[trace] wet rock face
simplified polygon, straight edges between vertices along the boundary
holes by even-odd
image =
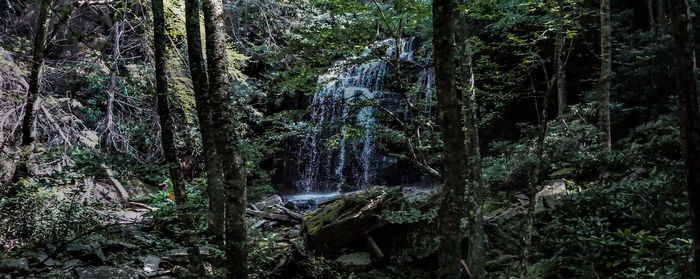
[[[356,191],[374,185],[395,185],[419,182],[420,176],[415,176],[415,168],[406,169],[401,165],[401,161],[408,161],[404,156],[387,152],[405,153],[405,146],[383,139],[376,125],[395,125],[384,116],[378,116],[387,110],[406,121],[409,117],[406,97],[417,103],[426,104],[425,113],[431,114],[433,70],[418,66],[413,55],[420,49],[421,43],[418,38],[402,38],[399,43],[391,39],[376,42],[359,55],[338,61],[318,78],[318,88],[309,105],[308,125],[313,126],[309,133],[297,137],[285,144],[286,150],[274,167],[282,170],[274,172],[273,182],[278,190],[285,193],[315,193]],[[397,53],[402,71],[401,80],[411,84],[420,84],[415,89],[397,85],[394,67],[386,61],[394,61]],[[369,102],[381,105],[381,109]]]

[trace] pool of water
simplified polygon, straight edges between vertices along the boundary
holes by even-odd
[[[283,197],[287,200],[291,200],[293,201],[300,200],[318,200],[324,198],[334,197],[335,196],[340,195],[340,193],[307,193],[303,194],[300,194],[288,196]]]
[[[284,202],[292,202],[297,209],[303,212],[306,212],[314,210],[318,208],[319,201],[335,197],[341,195],[341,193],[334,192],[332,193],[308,193],[292,195],[282,197]]]

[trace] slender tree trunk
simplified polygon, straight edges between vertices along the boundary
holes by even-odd
[[[659,25],[663,25],[667,23],[666,14],[666,6],[665,1],[667,0],[656,0],[656,9],[657,13],[656,14],[657,18],[657,22]]]
[[[165,160],[169,167],[170,176],[177,205],[184,206],[187,198],[187,193],[185,187],[184,179],[177,156],[177,150],[175,144],[175,127],[170,113],[168,95],[166,65],[167,57],[165,44],[167,40],[165,33],[165,24],[163,0],[152,0],[152,9],[154,25],[154,43],[157,105],[161,129],[161,141]]]
[[[601,0],[600,13],[601,53],[601,67],[600,78],[597,90],[599,127],[602,132],[600,139],[601,144],[609,151],[611,150],[610,98],[610,91],[612,74],[611,55],[612,48],[611,43],[610,3],[610,0]]]
[[[41,0],[39,15],[36,24],[36,32],[34,42],[29,87],[25,102],[25,113],[21,124],[22,134],[20,159],[13,175],[12,181],[17,182],[20,178],[29,176],[29,160],[35,139],[35,133],[33,127],[36,117],[34,113],[35,105],[38,99],[45,56],[44,50],[45,50],[47,30],[50,13],[51,0]],[[10,192],[8,196],[13,197],[16,189]]]
[[[695,278],[700,278],[700,156],[700,110],[696,86],[696,70],[692,23],[688,6],[686,0],[671,0],[670,7],[672,26],[673,50],[676,66],[677,91],[679,98],[679,113],[681,148],[685,162],[685,183],[688,191],[690,212],[693,228],[695,268]]]
[[[226,194],[225,227],[225,248],[228,271],[228,278],[247,279],[247,258],[245,217],[246,197],[246,178],[245,162],[239,149],[235,131],[236,122],[231,101],[230,86],[226,62],[226,44],[222,4],[220,0],[203,0],[203,8],[206,36],[206,48],[209,95],[211,100],[212,118],[218,130],[214,142],[221,162]]]
[[[566,42],[566,32],[564,24],[564,15],[562,1],[558,1],[559,10],[556,16],[557,33],[556,36],[555,59],[555,71],[557,82],[558,117],[562,119],[566,111],[567,103],[566,80],[566,50],[565,46]]]
[[[199,121],[205,165],[207,176],[207,195],[209,199],[209,219],[208,232],[211,237],[213,242],[223,249],[224,245],[224,232],[225,198],[223,186],[223,177],[221,164],[217,157],[214,139],[216,135],[211,116],[211,111],[207,77],[202,50],[202,46],[200,28],[200,13],[198,0],[185,0],[186,27],[188,48],[189,65],[193,86]]]
[[[554,86],[553,81],[550,81],[547,90],[544,94],[543,106],[539,116],[540,120],[538,127],[537,138],[535,144],[535,165],[530,174],[528,185],[528,203],[524,231],[521,267],[521,274],[526,275],[528,266],[530,262],[530,258],[532,243],[532,239],[535,229],[534,224],[536,201],[536,196],[539,191],[540,176],[542,167],[542,161],[544,153],[544,140],[547,132],[548,124],[548,110],[552,93]]]
[[[459,51],[460,65],[460,82],[462,89],[463,116],[465,125],[465,139],[467,163],[466,168],[469,174],[468,201],[467,207],[469,212],[468,233],[469,244],[468,263],[470,278],[478,279],[485,278],[485,243],[483,209],[484,197],[478,125],[478,104],[476,96],[475,78],[473,68],[472,50],[468,37],[467,23],[464,14],[460,13],[458,26],[459,30],[455,35]]]
[[[653,28],[656,26],[656,19],[654,11],[654,0],[647,0],[647,8],[649,17],[650,27]]]
[[[105,118],[105,126],[102,141],[102,145],[106,150],[110,150],[114,144],[112,132],[113,132],[113,116],[115,93],[117,85],[118,71],[118,65],[120,57],[120,42],[122,34],[120,27],[122,23],[119,20],[114,26],[114,46],[112,56],[112,66],[110,79],[110,83],[108,89],[107,108]]]
[[[460,114],[461,110],[460,100],[457,95],[455,83],[455,75],[456,67],[454,59],[455,53],[453,42],[453,37],[455,33],[455,11],[456,5],[454,0],[434,0],[433,5],[433,34],[436,86],[438,101],[438,116],[444,148],[444,160],[443,185],[437,222],[438,226],[439,247],[438,254],[439,264],[438,268],[439,278],[459,278],[460,273],[459,268],[461,257],[459,246],[461,237],[460,221],[464,211],[464,200],[465,185],[464,180],[465,152],[463,127]]]

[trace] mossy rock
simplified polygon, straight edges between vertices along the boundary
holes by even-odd
[[[303,222],[302,233],[306,238],[308,248],[320,254],[331,254],[337,252],[339,248],[356,246],[356,242],[362,243],[368,232],[387,223],[378,216],[382,209],[395,203],[400,196],[397,192],[385,187],[372,187],[367,190],[346,196],[306,214]]]

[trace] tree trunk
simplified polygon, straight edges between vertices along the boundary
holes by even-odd
[[[656,0],[656,5],[657,15],[656,13],[657,18],[657,22],[659,25],[663,25],[667,23],[666,14],[666,7],[665,0]]]
[[[170,176],[177,205],[184,206],[187,198],[187,193],[185,188],[184,179],[177,157],[177,151],[175,145],[175,128],[170,113],[167,89],[166,63],[167,57],[165,44],[167,40],[165,33],[165,25],[163,0],[152,0],[152,7],[154,26],[155,71],[156,77],[156,89],[158,113],[161,129],[161,141],[165,160],[169,167]]]
[[[439,264],[438,268],[439,278],[459,278],[460,273],[459,268],[461,258],[459,246],[461,233],[460,226],[460,221],[464,211],[464,193],[465,189],[464,176],[465,157],[464,135],[462,128],[460,100],[457,95],[455,83],[455,73],[456,67],[454,59],[455,53],[453,42],[453,38],[455,31],[455,10],[456,6],[454,0],[434,0],[433,5],[433,36],[436,84],[436,89],[438,100],[438,116],[444,148],[444,170],[442,178],[443,185],[437,222],[438,226],[439,248],[438,252]]]
[[[566,111],[567,104],[566,83],[566,53],[565,49],[566,37],[566,32],[564,24],[564,15],[562,1],[558,1],[559,9],[556,16],[557,33],[556,35],[555,58],[555,71],[557,82],[558,117],[562,119]]]
[[[221,164],[217,157],[214,139],[216,135],[211,116],[210,97],[208,91],[208,84],[205,64],[202,52],[202,46],[200,28],[200,13],[198,0],[185,0],[186,26],[189,64],[199,121],[205,165],[207,177],[207,195],[209,199],[209,217],[208,232],[213,242],[223,249],[224,245],[224,234],[225,198],[223,186],[223,177]]]
[[[600,78],[597,90],[599,127],[602,131],[600,139],[600,143],[609,151],[611,150],[610,98],[610,91],[612,74],[611,57],[611,34],[610,11],[610,0],[601,0],[600,13],[601,24],[600,28],[601,38],[601,65]]]
[[[685,162],[685,183],[688,191],[690,212],[693,228],[695,268],[696,278],[700,278],[700,156],[700,110],[696,88],[696,70],[692,23],[688,6],[686,0],[671,0],[670,7],[672,26],[673,50],[676,66],[677,91],[679,98],[679,116],[681,148]]]
[[[22,128],[21,155],[12,179],[13,182],[17,182],[21,178],[29,176],[29,160],[35,139],[35,135],[33,127],[36,117],[34,113],[35,105],[38,99],[45,56],[45,50],[47,30],[50,13],[51,0],[41,0],[39,15],[36,24],[36,32],[34,42],[29,86],[25,102],[25,113],[21,124]],[[8,194],[10,197],[14,196],[16,188]]]
[[[235,131],[236,122],[231,101],[230,86],[226,62],[226,45],[225,30],[223,24],[223,12],[221,0],[203,0],[203,8],[206,36],[206,48],[209,95],[211,100],[212,118],[217,131],[214,141],[221,163],[226,195],[225,226],[225,248],[228,271],[228,278],[247,279],[247,258],[245,217],[246,199],[246,178],[245,162],[239,149]]]
[[[542,161],[544,153],[544,140],[547,132],[548,124],[548,110],[550,102],[550,96],[552,96],[554,86],[553,81],[549,80],[547,90],[544,94],[543,106],[541,112],[538,112],[540,121],[538,125],[538,130],[535,145],[535,165],[530,174],[528,182],[528,201],[524,231],[521,267],[521,273],[524,277],[527,273],[527,267],[530,262],[530,251],[532,244],[532,238],[534,234],[534,223],[536,200],[536,195],[539,190],[540,177],[542,166]],[[534,84],[533,89],[534,92]]]
[[[482,171],[478,125],[478,104],[476,96],[475,78],[473,68],[472,51],[468,36],[467,22],[464,14],[460,12],[458,28],[459,29],[455,36],[459,50],[460,65],[460,83],[462,87],[463,116],[465,125],[465,139],[467,164],[466,168],[469,173],[468,202],[467,207],[469,212],[468,233],[469,244],[468,263],[470,278],[476,279],[485,278],[485,244],[483,210],[484,195],[483,190]]]
[[[647,10],[649,17],[650,27],[653,28],[656,26],[656,19],[654,11],[654,0],[647,0]]]
[[[113,116],[115,92],[116,91],[118,74],[118,65],[120,57],[120,42],[122,34],[120,27],[122,23],[118,21],[114,26],[114,44],[112,56],[113,61],[110,78],[110,83],[108,88],[107,109],[105,113],[105,126],[102,141],[102,146],[107,150],[111,150],[112,147],[115,147],[112,134],[113,130]]]

